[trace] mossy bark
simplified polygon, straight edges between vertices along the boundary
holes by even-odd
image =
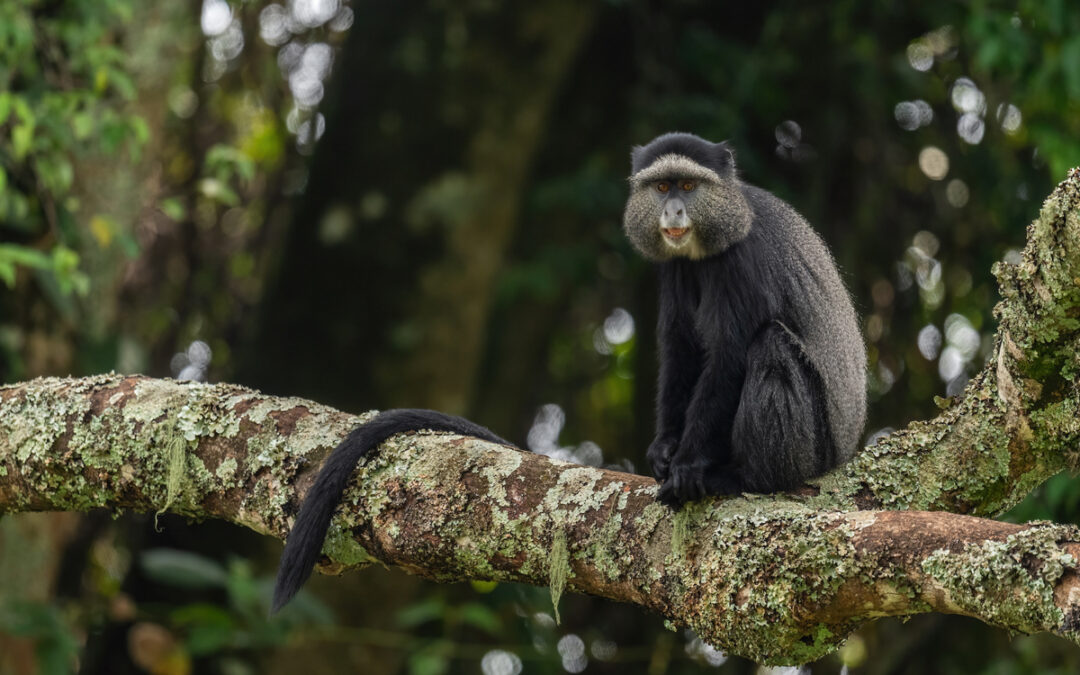
[[[323,571],[335,572],[377,560],[435,580],[491,579],[552,586],[554,600],[564,588],[649,607],[725,650],[768,663],[805,663],[837,647],[852,629],[873,617],[935,611],[964,614],[1017,632],[1051,631],[1080,644],[1080,528],[1043,523],[1015,525],[972,516],[999,514],[1048,477],[1077,463],[1080,350],[1080,170],[1074,170],[1050,197],[1033,225],[1021,264],[995,268],[1002,287],[996,355],[959,400],[932,421],[916,423],[863,450],[852,463],[791,494],[705,500],[674,513],[656,502],[656,482],[646,477],[579,466],[468,438],[424,433],[392,438],[364,465],[345,497],[324,549]],[[0,512],[105,508],[167,509],[199,518],[222,518],[281,539],[326,454],[354,425],[365,420],[308,401],[268,397],[242,387],[105,375],[86,379],[42,379],[0,388]]]

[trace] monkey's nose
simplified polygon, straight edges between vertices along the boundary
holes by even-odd
[[[668,219],[681,218],[684,214],[684,207],[680,206],[675,206],[669,205],[665,210],[664,214]]]

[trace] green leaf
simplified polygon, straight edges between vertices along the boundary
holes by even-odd
[[[486,632],[494,636],[500,635],[502,631],[502,624],[498,615],[485,605],[478,603],[468,603],[460,607],[460,615],[463,622]]]
[[[11,262],[0,259],[0,279],[10,288],[14,288],[16,279],[15,272],[15,266]]]
[[[76,113],[72,118],[71,124],[74,137],[79,140],[84,140],[90,136],[94,130],[95,124],[95,120],[93,116],[85,112]]]
[[[160,206],[162,212],[174,221],[181,221],[185,216],[186,211],[180,199],[176,198],[168,198],[161,201]]]
[[[233,616],[226,610],[217,605],[206,603],[195,603],[178,608],[170,613],[171,621],[177,625],[185,628],[196,625],[230,626],[236,624]]]
[[[119,69],[111,68],[108,73],[108,79],[113,89],[119,93],[121,97],[128,101],[133,100],[136,96],[136,88],[133,79],[125,72]]]
[[[229,206],[235,206],[240,203],[240,199],[236,192],[223,181],[213,178],[205,178],[199,181],[198,186],[201,193],[208,198]]]
[[[32,124],[23,123],[15,126],[12,132],[12,142],[15,159],[20,161],[25,158],[31,147],[34,132],[34,128]]]
[[[236,634],[235,626],[195,626],[189,631],[186,643],[189,652],[196,657],[210,654],[221,651],[233,644]]]
[[[37,269],[46,270],[51,268],[53,264],[52,259],[49,255],[35,249],[19,245],[9,244],[0,244],[0,262],[4,262],[15,265],[20,265]]]
[[[433,598],[411,605],[399,611],[396,616],[396,621],[400,626],[410,628],[441,618],[445,612],[445,603],[440,599],[436,598]]]
[[[220,179],[227,180],[235,173],[246,181],[250,181],[254,176],[255,172],[255,162],[243,151],[227,144],[217,144],[208,151],[205,159],[207,171]]]
[[[432,644],[420,651],[413,654],[409,657],[408,666],[410,675],[440,675],[447,671],[449,663],[449,653],[453,646],[448,643],[441,641]]]
[[[140,248],[138,242],[131,234],[125,233],[121,233],[117,235],[117,240],[123,253],[130,259],[134,259],[139,256]]]
[[[253,618],[264,616],[264,597],[260,589],[259,583],[253,578],[250,566],[246,561],[234,559],[230,561],[228,581],[226,586],[231,605],[234,609],[246,613]]]
[[[20,96],[12,96],[11,101],[16,114],[24,123],[33,126],[36,122],[35,116],[26,99]]]
[[[218,563],[203,556],[179,550],[160,548],[144,552],[140,557],[140,567],[149,578],[164,584],[185,588],[224,588],[228,578],[225,568]]]
[[[144,118],[140,116],[133,116],[130,120],[131,129],[137,143],[143,144],[148,140],[150,133],[149,126]]]
[[[171,614],[173,622],[186,629],[188,636],[186,642],[187,649],[194,656],[201,656],[219,651],[235,642],[238,628],[237,620],[227,611],[217,606],[203,603],[199,603],[180,608]]]

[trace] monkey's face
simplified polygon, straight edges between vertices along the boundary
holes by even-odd
[[[632,244],[647,260],[662,261],[683,256],[695,260],[724,251],[731,245],[745,237],[749,231],[751,213],[732,170],[725,176],[682,155],[671,154],[660,157],[630,177],[631,191],[624,215],[624,227]]]

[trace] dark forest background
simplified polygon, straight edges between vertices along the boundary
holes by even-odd
[[[651,267],[634,255],[620,231],[630,147],[671,129],[732,141],[744,179],[781,195],[807,217],[830,244],[863,321],[870,360],[870,415],[866,437],[933,415],[941,398],[956,395],[989,355],[996,292],[990,265],[1016,256],[1041,200],[1080,158],[1080,5],[1064,0],[935,2],[583,2],[579,0],[379,2],[338,0],[138,2],[134,0],[7,0],[0,4],[0,377],[5,381],[112,370],[254,386],[273,394],[303,396],[350,411],[399,406],[431,407],[468,416],[521,445],[566,459],[642,472],[653,425],[655,288]],[[557,626],[547,589],[480,583],[438,586],[383,568],[315,582],[277,621],[266,619],[267,589],[281,544],[221,523],[100,513],[10,516],[0,520],[0,673],[486,673],[754,673],[757,665],[728,657],[634,608],[583,596],[564,596]],[[813,673],[1072,673],[1080,670],[1080,651],[1055,638],[1014,636],[971,620],[938,615],[876,622],[855,634],[840,653],[811,666]],[[1058,475],[1008,516],[1080,523],[1080,484]]]

